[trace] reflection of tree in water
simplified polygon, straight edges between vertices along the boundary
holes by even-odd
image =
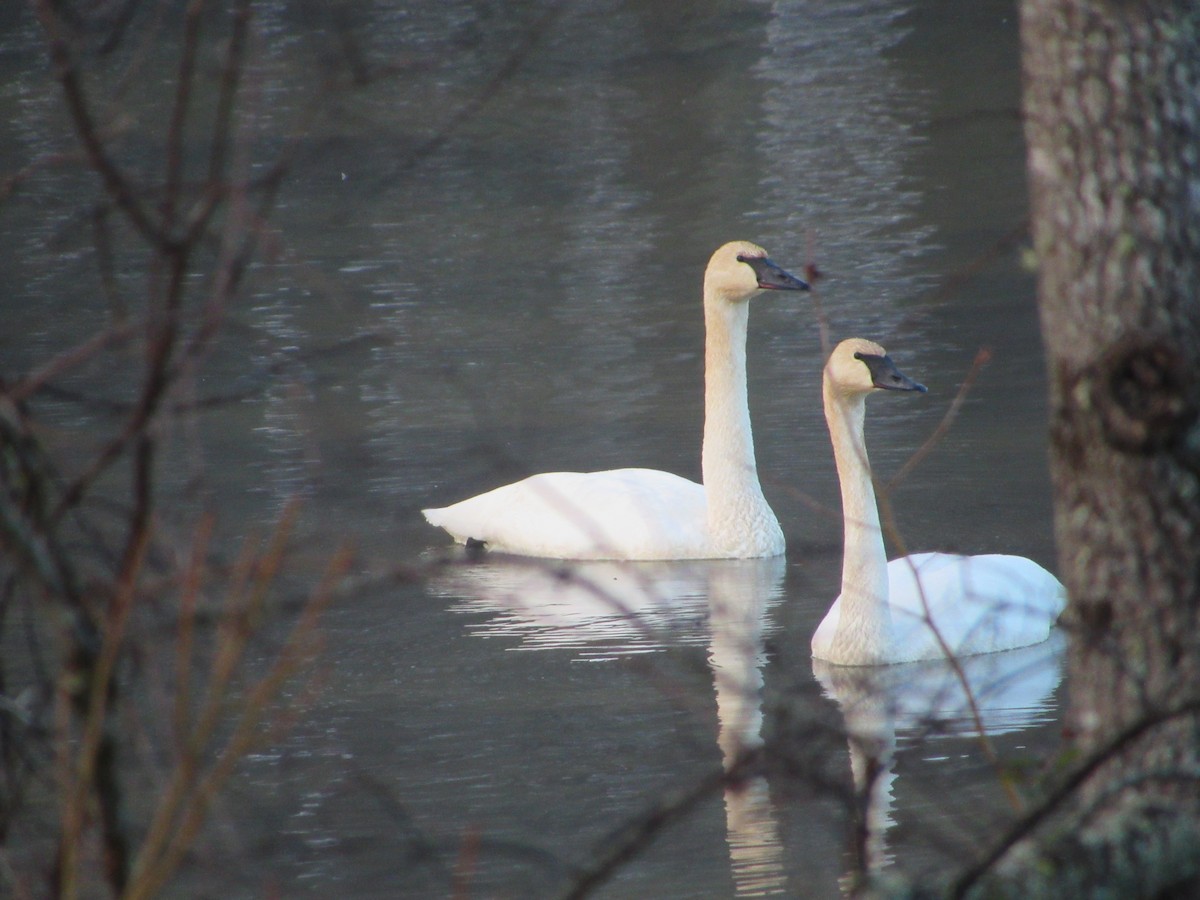
[[[886,53],[905,36],[895,21],[907,11],[908,2],[821,4],[776,0],[771,3],[764,52],[753,68],[764,83],[762,116],[771,125],[757,133],[757,150],[768,158],[766,188],[777,206],[792,213],[773,243],[786,247],[811,247],[822,269],[836,273],[839,299],[836,322],[840,335],[865,332],[882,335],[894,332],[906,310],[895,302],[916,292],[915,273],[904,263],[930,248],[930,230],[916,222],[922,195],[907,173],[921,141],[911,125],[922,118],[922,98],[905,85]],[[905,335],[910,350],[921,345],[911,329]],[[823,137],[817,141],[806,139],[814,130]]]

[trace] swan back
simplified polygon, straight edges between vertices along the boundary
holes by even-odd
[[[690,559],[710,556],[704,487],[668,472],[637,467],[588,473],[570,472],[543,473],[500,487],[445,508],[424,510],[427,521],[446,530],[461,543],[471,539],[484,542],[492,552],[565,559]]]
[[[843,624],[845,592],[837,598],[814,635],[812,643],[813,657],[843,665],[881,665],[936,659],[983,654],[1029,646],[1046,640],[1066,601],[1065,589],[1055,576],[1029,558],[1003,554],[969,556],[936,552],[914,554],[891,561],[886,567],[888,628],[888,641],[880,642],[857,615]]]
[[[926,609],[953,655],[962,656],[1020,648],[1045,641],[1065,604],[1065,590],[1057,578],[1031,559],[1013,555],[991,554],[969,556],[941,553],[918,553],[891,562],[888,567],[890,603],[899,642],[917,652],[922,641],[932,641],[916,659],[943,656],[942,649],[926,624]]]

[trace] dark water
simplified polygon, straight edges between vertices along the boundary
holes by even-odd
[[[1030,277],[1018,265],[1024,206],[1015,13],[1008,3],[804,2],[581,2],[567,3],[256,4],[253,67],[244,90],[244,172],[257,172],[284,146],[296,156],[245,297],[195,378],[194,392],[246,397],[178,422],[162,477],[182,534],[195,508],[219,509],[219,528],[232,542],[301,497],[301,556],[320,561],[339,540],[352,542],[367,586],[328,612],[322,691],[293,731],[246,764],[182,883],[235,896],[446,896],[457,883],[471,896],[550,896],[607,851],[623,827],[719,771],[723,756],[766,739],[784,761],[739,791],[709,791],[612,877],[600,893],[610,897],[837,896],[852,862],[844,791],[852,779],[844,712],[896,758],[878,795],[869,862],[920,872],[950,869],[1012,813],[991,766],[955,716],[934,739],[910,707],[938,690],[914,673],[910,685],[818,681],[807,641],[838,589],[840,538],[835,477],[820,404],[821,331],[810,299],[755,300],[750,327],[750,391],[760,475],[790,543],[786,561],[591,568],[562,577],[503,562],[437,571],[428,583],[397,586],[371,576],[438,558],[447,542],[420,519],[419,507],[446,503],[533,471],[643,465],[698,478],[702,364],[701,271],[714,247],[733,238],[753,239],[793,271],[812,261],[824,274],[818,294],[830,336],[876,338],[930,394],[875,399],[867,436],[877,473],[892,475],[937,426],[982,346],[992,351],[950,433],[893,494],[898,520],[910,548],[1022,553],[1052,564],[1041,353]],[[86,213],[100,193],[74,165],[44,163],[0,205],[4,373],[22,372],[107,322]],[[4,173],[73,147],[29,15],[0,12]],[[1059,671],[1054,653],[1042,666],[1015,658],[988,720],[997,752],[1017,759],[1055,745]],[[157,160],[156,106],[169,85],[171,47],[151,43],[141,78],[116,106],[136,116],[123,152]],[[74,388],[121,393],[135,369],[117,354],[67,379]],[[65,399],[39,407],[70,435],[102,426]],[[344,49],[381,78],[351,88],[338,61]],[[610,613],[614,593],[645,613],[633,624]],[[132,267],[117,279],[135,297],[143,277]]]

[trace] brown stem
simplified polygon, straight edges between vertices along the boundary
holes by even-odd
[[[50,56],[63,91],[66,104],[78,137],[84,148],[91,168],[100,175],[107,191],[135,228],[151,245],[160,249],[167,249],[173,246],[169,234],[154,221],[138,199],[134,188],[108,153],[92,115],[79,74],[57,15],[50,0],[38,0],[35,7],[48,40]]]

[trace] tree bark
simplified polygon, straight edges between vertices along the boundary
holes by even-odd
[[[1084,750],[1094,748],[1147,712],[1179,701],[1181,691],[1200,687],[1200,433],[1200,12],[1193,3],[1118,3],[1101,0],[1026,0],[1022,7],[1026,119],[1034,240],[1039,270],[1039,302],[1050,377],[1050,446],[1061,570],[1071,596],[1070,622],[1073,627],[1071,724]]]
[[[1006,862],[1012,888],[1028,893],[1032,869],[1042,872],[1037,881],[1058,896],[1200,896],[1200,715],[1200,218],[1200,7],[1190,2],[1120,2],[1116,0],[1023,0],[1021,7],[1025,121],[1040,312],[1050,380],[1050,448],[1060,572],[1071,596],[1064,626],[1070,629],[1068,731],[1083,757],[1102,755],[1073,794],[1072,808]]]

